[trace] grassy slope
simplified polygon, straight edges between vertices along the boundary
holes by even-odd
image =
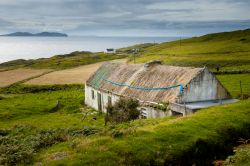
[[[78,137],[96,133],[103,128],[104,121],[102,115],[95,111],[83,105],[83,101],[84,97],[83,92],[83,86],[76,85],[72,86],[65,85],[49,86],[37,86],[17,85],[11,87],[5,88],[1,90],[0,99],[0,165],[15,165],[17,164],[26,165],[32,162],[34,155],[43,148]],[[56,107],[58,101],[60,101],[60,107]],[[88,112],[87,118],[84,116]]]
[[[146,48],[138,55],[137,62],[145,62],[154,59],[159,59],[163,60],[167,64],[175,65],[192,66],[202,66],[206,65],[210,67],[227,67],[227,69],[250,69],[250,29],[247,30],[210,34],[204,36],[191,38],[182,40],[180,45],[180,41],[166,42],[167,43],[158,44],[154,46],[150,46]]]
[[[74,52],[69,54],[61,55],[54,56],[50,58],[43,58],[35,60],[16,60],[0,64],[0,68],[7,69],[11,69],[15,68],[26,67],[38,69],[59,69],[59,70],[63,69],[70,68],[82,65],[90,64],[104,61],[123,58],[127,57],[123,55],[111,54],[97,53],[85,52]]]
[[[53,146],[43,151],[37,155],[36,161],[46,163],[46,165],[65,165],[65,163],[75,165],[148,165],[153,164],[162,166],[165,162],[175,164],[182,162],[191,164],[196,163],[205,164],[207,157],[211,159],[215,155],[219,159],[225,157],[219,153],[224,152],[230,153],[233,146],[232,142],[237,141],[238,138],[249,132],[245,125],[249,123],[250,114],[249,110],[250,104],[250,99],[234,104],[215,107],[200,111],[193,116],[181,118],[173,119],[156,120],[153,122],[149,120],[141,120],[113,128],[113,131],[102,136],[93,136],[86,138],[76,138],[77,145],[72,148],[69,142]],[[67,154],[62,160],[52,160],[51,156],[58,152],[63,152]],[[119,133],[114,136],[114,132]],[[208,161],[212,162],[213,159]]]
[[[242,128],[247,123],[249,123],[249,114],[250,100],[243,101],[239,103],[211,108],[201,111],[193,116],[182,118],[172,118],[156,119],[140,120],[129,123],[122,124],[115,127],[112,126],[104,127],[103,116],[98,114],[90,115],[84,120],[82,120],[83,116],[80,111],[80,107],[85,111],[90,109],[81,104],[84,98],[81,86],[37,86],[17,85],[17,86],[2,89],[2,101],[0,98],[0,131],[6,129],[11,129],[16,134],[15,130],[21,126],[28,128],[26,133],[28,138],[42,130],[83,128],[85,126],[89,126],[101,129],[102,131],[98,136],[82,137],[68,137],[63,142],[37,151],[34,160],[37,162],[42,162],[47,165],[70,164],[79,164],[77,165],[96,163],[99,165],[103,165],[107,164],[111,165],[122,164],[147,164],[151,162],[156,162],[161,164],[166,160],[170,162],[175,162],[175,158],[180,160],[185,158],[186,153],[193,154],[192,150],[201,140],[213,147],[219,147],[223,148],[225,138],[223,134],[229,130]],[[63,107],[54,113],[49,112],[56,104],[58,99],[62,103]],[[57,155],[62,155],[62,159],[55,159]],[[97,117],[97,120],[93,120],[92,117]],[[33,129],[29,132],[30,125]],[[232,137],[237,139],[237,134]],[[226,80],[230,85],[230,79]],[[192,155],[186,158],[194,158]],[[225,157],[218,154],[219,157]],[[212,152],[203,152],[206,153],[214,153]],[[195,162],[193,161],[184,161],[187,162]]]

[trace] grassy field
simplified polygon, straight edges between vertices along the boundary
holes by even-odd
[[[46,69],[42,70],[26,69],[15,69],[17,70],[13,70],[0,72],[0,87],[8,86],[17,82],[22,81],[29,78],[39,76],[50,71]]]
[[[44,85],[63,84],[82,84],[89,78],[91,74],[97,70],[104,62],[100,62],[93,64],[80,66],[75,68],[62,70],[49,73],[37,78],[29,80],[30,81],[25,82],[25,84]],[[111,62],[126,62],[126,59],[119,59],[118,60],[114,60]]]
[[[234,97],[239,97],[241,93],[240,82],[241,80],[242,93],[250,95],[250,74],[228,74],[226,75],[217,75],[217,77],[220,81],[225,87],[225,88],[229,90],[229,91],[233,98]]]
[[[78,85],[66,86],[61,85],[55,86],[22,86],[20,85],[18,86],[2,89],[0,93],[3,98],[0,102],[0,127],[10,128],[16,125],[29,125],[37,127],[48,128],[66,127],[75,126],[82,127],[86,125],[85,121],[81,121],[82,115],[81,109],[91,110],[83,105],[84,101],[83,90],[83,86]],[[53,110],[56,106],[59,100],[61,107],[54,111]]]
[[[136,55],[136,63],[143,62],[155,59],[160,59],[166,64],[174,65],[187,66],[199,66],[201,67],[206,65],[212,69],[218,67],[219,67],[223,70],[242,69],[250,69],[250,29],[247,30],[210,34],[204,36],[185,39],[178,41],[168,42],[160,44],[152,45],[142,49],[140,53]],[[133,56],[131,56],[130,60],[133,61]]]

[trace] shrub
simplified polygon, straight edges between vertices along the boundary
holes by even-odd
[[[133,99],[129,99],[121,98],[114,106],[110,106],[110,104],[107,108],[107,114],[105,118],[105,122],[109,121],[115,123],[120,123],[129,121],[134,120],[139,118],[140,112],[137,108],[139,106],[139,102],[138,101]]]
[[[99,131],[98,129],[86,126],[84,128],[80,129],[73,129],[68,131],[69,135],[74,136],[87,136],[95,134]]]
[[[5,98],[2,96],[0,96],[0,100],[3,100]]]

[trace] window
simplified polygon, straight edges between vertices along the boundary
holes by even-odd
[[[91,91],[92,97],[93,100],[95,98],[94,91],[94,90]]]
[[[108,105],[111,106],[112,104],[112,100],[111,96],[108,96]]]
[[[141,115],[141,119],[147,119],[147,114],[148,116],[147,109],[143,107],[142,107],[140,109]]]

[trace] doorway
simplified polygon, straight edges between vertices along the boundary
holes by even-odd
[[[97,98],[98,106],[98,110],[102,112],[102,102],[101,99],[102,101],[101,94],[99,93],[97,93]]]

